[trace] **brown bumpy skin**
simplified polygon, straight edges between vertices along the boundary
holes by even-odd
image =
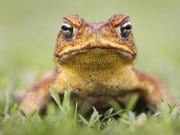
[[[54,72],[43,80],[31,87],[26,94],[22,102],[20,107],[26,114],[30,114],[34,111],[41,111],[47,104],[50,98],[50,88],[52,87],[56,89],[60,95],[63,95],[65,91],[71,91],[71,98],[72,102],[78,102],[79,105],[83,105],[86,101],[86,105],[95,106],[99,111],[108,109],[109,105],[108,101],[113,99],[123,107],[125,107],[134,92],[140,95],[134,110],[135,112],[142,112],[147,110],[149,106],[156,108],[160,105],[160,101],[164,100],[171,104],[175,104],[175,101],[170,96],[166,88],[160,81],[155,78],[140,72],[134,69],[133,64],[136,57],[136,49],[132,31],[130,31],[129,36],[123,39],[120,29],[126,23],[130,22],[130,18],[123,14],[116,14],[105,22],[97,23],[91,23],[87,22],[78,16],[76,15],[65,16],[63,21],[69,26],[73,27],[73,32],[72,36],[67,38],[61,29],[57,37],[57,42],[55,48],[54,58],[57,66]]]

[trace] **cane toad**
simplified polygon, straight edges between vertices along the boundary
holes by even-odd
[[[138,71],[133,67],[137,52],[132,31],[132,25],[129,16],[120,13],[115,15],[106,21],[99,23],[91,23],[86,21],[77,15],[72,15],[64,17],[61,25],[59,35],[58,33],[54,56],[56,67],[52,74],[46,77],[41,81],[37,83],[28,90],[24,97],[20,107],[25,113],[31,113],[34,111],[41,111],[47,104],[50,98],[50,91],[51,87],[55,88],[61,96],[66,91],[71,91],[72,101],[77,102],[81,105],[85,101],[100,110],[106,109],[108,105],[107,100],[111,98],[118,102],[122,107],[126,106],[133,93],[138,93],[140,98],[134,111],[143,111],[150,105],[156,108],[160,105],[161,100],[165,100],[170,104],[175,104],[175,101],[170,96],[165,86],[157,79]]]

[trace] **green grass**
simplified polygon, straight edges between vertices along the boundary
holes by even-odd
[[[5,112],[1,111],[0,116],[0,134],[5,135],[15,135],[13,134],[24,135],[40,134],[47,135],[52,134],[56,135],[61,134],[65,134],[69,135],[80,134],[84,135],[85,134],[89,135],[94,134],[92,135],[101,134],[105,135],[112,134],[132,134],[145,135],[143,134],[174,135],[178,135],[180,131],[180,118],[177,111],[179,108],[170,106],[164,102],[159,110],[153,115],[147,115],[143,113],[137,116],[133,112],[125,110],[121,110],[118,112],[114,113],[112,108],[106,111],[103,118],[103,115],[98,113],[94,107],[93,110],[94,110],[89,119],[83,117],[81,114],[78,114],[77,105],[75,107],[70,105],[70,93],[65,93],[64,99],[62,103],[60,103],[59,96],[55,91],[51,91],[52,96],[58,106],[58,108],[51,104],[48,107],[47,115],[42,118],[36,113],[34,113],[30,116],[25,116],[18,108],[16,104],[8,102],[8,95],[6,98],[6,106],[4,107],[4,111]],[[114,114],[122,116],[118,119],[114,119]],[[131,108],[131,104],[129,104],[127,108]]]
[[[179,116],[176,112],[177,108],[172,111],[171,107],[164,103],[159,111],[160,116],[151,116],[143,114],[135,117],[132,113],[127,111],[123,113],[123,117],[117,120],[111,118],[111,109],[107,114],[107,119],[104,121],[98,119],[102,116],[94,110],[92,118],[86,120],[77,113],[75,107],[70,107],[67,102],[63,104],[59,103],[58,109],[55,109],[53,105],[49,105],[48,114],[42,119],[36,114],[27,118],[22,115],[18,109],[18,103],[12,98],[12,94],[18,91],[24,91],[41,77],[47,70],[54,68],[53,53],[56,38],[63,16],[75,13],[80,15],[89,21],[94,21],[98,22],[106,20],[115,13],[122,12],[127,14],[132,18],[133,30],[138,51],[138,56],[135,66],[141,70],[157,76],[163,80],[170,90],[170,92],[177,100],[180,99],[180,81],[180,52],[179,54],[180,47],[180,15],[179,0],[153,0],[149,1],[139,0],[134,1],[130,0],[106,0],[102,1],[92,0],[88,1],[82,0],[63,0],[59,1],[55,0],[47,1],[49,0],[18,0],[14,1],[4,0],[0,0],[0,87],[0,135],[19,134],[95,134],[152,134],[163,134],[171,135],[180,133],[180,120]],[[126,110],[131,110],[130,108]]]

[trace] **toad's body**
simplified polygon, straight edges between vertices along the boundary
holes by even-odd
[[[118,102],[121,105],[125,106],[131,96],[134,92],[138,93],[144,99],[136,111],[143,110],[144,106],[151,105],[158,108],[161,98],[172,104],[176,103],[170,97],[167,91],[161,82],[154,78],[137,71],[133,67],[133,63],[136,56],[136,50],[132,32],[131,31],[131,24],[128,16],[121,14],[117,14],[107,21],[102,23],[88,23],[78,16],[74,15],[64,17],[64,22],[61,27],[61,30],[58,36],[54,55],[57,66],[54,72],[43,80],[32,87],[26,94],[21,104],[21,108],[25,113],[30,113],[36,110],[40,111],[47,103],[50,98],[50,88],[53,87],[62,95],[68,90],[72,92],[72,101],[79,102],[80,105],[85,101],[98,108],[103,109],[107,107],[107,100],[111,98]]]

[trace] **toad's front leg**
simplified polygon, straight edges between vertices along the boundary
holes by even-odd
[[[140,72],[135,70],[135,73],[139,81],[139,86],[142,90],[144,94],[145,92],[144,96],[150,104],[158,108],[160,105],[161,101],[164,101],[171,105],[176,105],[177,103],[171,96],[167,89],[162,82],[157,79],[153,77]]]
[[[23,98],[22,102],[20,106],[20,109],[27,115],[31,114],[35,111],[38,111],[39,113],[43,113],[43,111],[46,107],[48,100],[49,102],[50,96],[50,88],[52,84],[53,84],[56,79],[56,74],[54,73],[52,74],[36,84],[29,89]]]

